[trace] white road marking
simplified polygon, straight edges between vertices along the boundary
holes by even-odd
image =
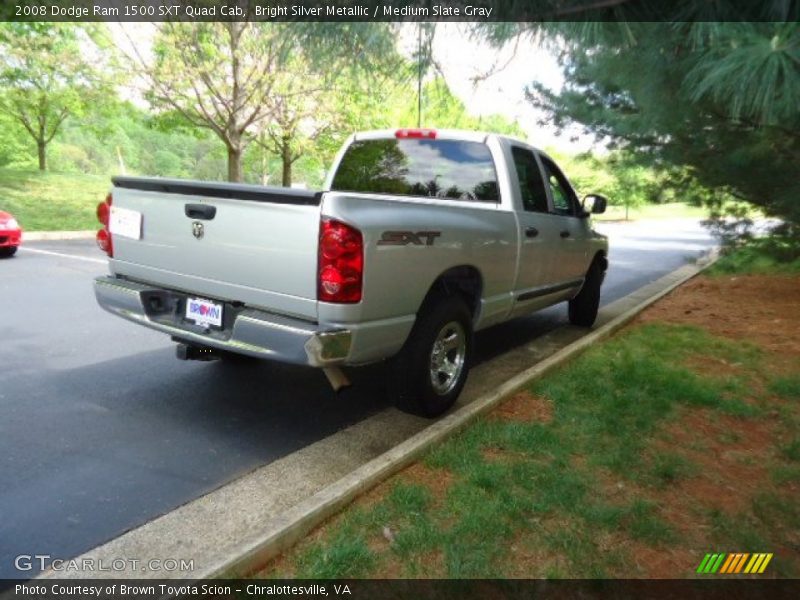
[[[100,264],[107,264],[107,260],[62,253],[39,249],[36,249],[20,245],[19,250],[27,252],[30,252],[73,259],[78,260]]]

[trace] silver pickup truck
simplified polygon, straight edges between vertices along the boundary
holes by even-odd
[[[435,417],[452,406],[465,384],[473,351],[473,332],[566,300],[571,323],[590,327],[596,318],[601,286],[607,266],[607,240],[591,228],[589,215],[605,210],[606,199],[594,194],[580,202],[566,177],[547,155],[523,142],[499,135],[447,130],[403,129],[351,135],[336,158],[322,192],[245,185],[150,178],[116,177],[112,191],[98,207],[98,244],[109,256],[110,275],[95,280],[95,294],[101,306],[116,315],[172,336],[180,359],[232,358],[241,355],[322,368],[336,390],[349,382],[341,368],[392,359],[389,389],[400,409]]]

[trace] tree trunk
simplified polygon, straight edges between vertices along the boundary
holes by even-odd
[[[228,146],[228,181],[237,183],[242,181],[242,167],[241,163],[242,159],[242,150],[238,147]]]
[[[38,158],[39,171],[46,171],[46,143],[41,140],[37,140]]]
[[[291,187],[292,179],[292,160],[289,142],[285,137],[282,146],[282,187]]]

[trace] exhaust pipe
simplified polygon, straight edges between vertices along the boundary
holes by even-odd
[[[178,343],[176,347],[176,357],[180,360],[187,360],[210,361],[220,359],[220,354],[216,349],[204,346],[197,346],[184,343]]]
[[[333,389],[337,393],[343,389],[350,386],[352,384],[340,367],[323,367],[323,371]]]

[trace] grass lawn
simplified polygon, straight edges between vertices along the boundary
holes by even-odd
[[[508,577],[692,577],[707,552],[775,552],[765,576],[796,577],[800,575],[800,349],[800,306],[792,299],[800,281],[796,276],[722,275],[695,278],[649,309],[626,329],[510,399],[489,415],[430,452],[423,460],[376,487],[267,567],[259,576],[324,578],[369,577],[503,578]]]
[[[676,203],[650,204],[635,208],[630,208],[628,216],[629,220],[654,219],[691,218],[702,219],[709,217],[705,208],[691,205],[687,203],[675,202]],[[593,219],[599,221],[616,221],[625,219],[625,206],[609,205],[605,213],[591,216]]]
[[[85,230],[96,229],[98,225],[95,214],[97,204],[104,199],[112,184],[108,177],[79,174],[67,174],[0,168],[0,209],[12,213],[26,231]]]

